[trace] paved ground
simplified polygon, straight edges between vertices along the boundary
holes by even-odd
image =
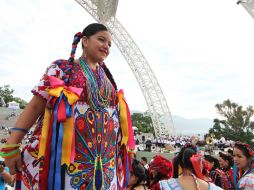
[[[9,117],[8,117],[13,111],[12,109],[0,107],[0,128],[3,124],[3,126],[6,126],[10,128],[14,127],[16,121],[22,110],[16,110],[15,112],[15,116]],[[0,138],[6,138],[8,135],[7,131],[1,128],[0,129]]]
[[[137,151],[137,160],[141,160],[141,156],[142,158],[143,156],[147,158],[149,164],[150,161],[154,156],[159,154],[160,155],[161,155],[170,160],[172,160],[173,156],[174,158],[174,153],[161,153],[149,152],[141,151]]]

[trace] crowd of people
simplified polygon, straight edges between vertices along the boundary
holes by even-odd
[[[185,144],[171,161],[160,155],[155,155],[148,165],[146,156],[141,158],[139,163],[135,158],[132,163],[139,164],[140,168],[140,172],[135,170],[134,175],[138,175],[138,173],[142,173],[142,180],[136,180],[135,183],[129,183],[129,189],[174,190],[218,190],[222,189],[227,190],[254,190],[254,151],[249,144],[238,142],[233,144],[233,148],[226,152],[219,152],[219,155],[202,154],[196,145],[189,143]]]
[[[206,138],[209,134],[204,135],[204,137],[201,135],[194,136],[190,136],[186,135],[182,136],[181,135],[168,137],[160,138],[148,138],[142,142],[142,141],[139,140],[138,136],[142,136],[142,133],[138,135],[136,134],[134,137],[136,145],[139,145],[137,150],[143,150],[141,145],[145,146],[144,150],[149,152],[153,151],[157,152],[159,147],[161,151],[163,148],[170,147],[171,150],[181,148],[185,146],[185,144],[192,143],[192,144],[196,144],[200,146],[206,146],[206,150],[210,152],[210,153],[215,149],[221,149],[223,150],[225,148],[232,147],[234,143],[234,141],[230,140],[226,140],[223,136],[219,139],[213,138]]]

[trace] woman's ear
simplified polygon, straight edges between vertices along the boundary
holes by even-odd
[[[82,46],[83,48],[87,48],[88,44],[88,38],[85,36],[83,36],[82,39]]]

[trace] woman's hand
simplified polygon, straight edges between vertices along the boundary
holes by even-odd
[[[9,168],[11,176],[12,175],[13,175],[18,171],[22,171],[22,167],[21,156],[20,152],[17,154],[18,155],[12,158],[8,158],[8,160],[6,157],[5,162],[6,166]]]

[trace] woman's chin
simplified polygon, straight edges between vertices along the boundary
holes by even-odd
[[[103,57],[99,57],[101,58],[98,58],[98,63],[102,62],[107,58]]]

